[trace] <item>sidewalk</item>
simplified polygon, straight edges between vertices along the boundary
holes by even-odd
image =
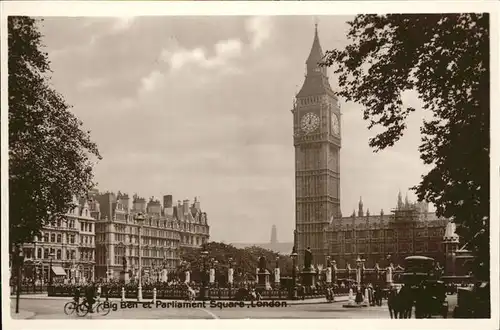
[[[281,301],[285,301],[289,305],[298,305],[321,304],[327,304],[326,298],[322,297],[323,298],[317,298],[301,300],[287,300],[275,299]],[[28,294],[26,295],[21,295],[19,299],[29,299],[52,300],[71,301],[73,297],[50,297],[45,294]],[[335,302],[343,302],[348,300],[348,296],[335,296]],[[175,301],[180,302],[185,300],[180,299],[156,299],[165,302]],[[116,302],[121,302],[121,298],[109,298],[109,301]],[[128,298],[124,301],[133,302],[137,302],[137,299]],[[234,302],[234,300],[215,300],[218,302]],[[140,302],[148,302],[152,301],[152,299],[144,299]],[[11,296],[11,299],[15,299],[15,296]],[[105,301],[102,297],[100,301]],[[250,303],[250,302],[245,301],[245,304]],[[264,302],[270,300],[261,300]]]
[[[17,320],[31,319],[32,318],[35,316],[35,313],[33,312],[23,310],[19,310],[19,313],[16,314],[14,308],[11,308],[10,313],[11,311],[11,318]]]

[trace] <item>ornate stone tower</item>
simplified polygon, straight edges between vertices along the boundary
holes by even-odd
[[[273,225],[271,231],[271,239],[270,241],[271,245],[274,245],[278,243],[277,238],[277,230],[276,225]]]
[[[323,230],[329,223],[331,218],[336,218],[340,216],[340,154],[341,142],[340,109],[339,103],[330,86],[326,67],[317,66],[323,57],[316,24],[313,44],[306,65],[307,70],[304,83],[296,98],[293,110],[295,161],[296,205],[296,223],[299,263],[302,264],[305,249],[310,246],[314,258],[313,263],[325,264],[326,260]]]

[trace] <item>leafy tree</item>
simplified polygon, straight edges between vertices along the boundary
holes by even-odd
[[[421,128],[422,140],[419,150],[424,163],[433,166],[414,189],[420,200],[427,200],[436,206],[437,215],[452,219],[456,224],[463,243],[469,242],[469,247],[477,254],[475,272],[477,277],[487,279],[489,274],[489,112],[490,87],[489,82],[489,14],[394,14],[390,15],[359,15],[349,22],[350,29],[347,36],[350,42],[344,49],[328,51],[320,65],[334,66],[339,78],[340,96],[364,106],[364,119],[369,122],[369,129],[377,127],[384,129],[368,142],[375,152],[394,145],[404,133],[407,118],[416,109],[403,107],[402,92],[406,90],[415,90],[423,103],[424,111],[432,114],[432,119],[424,120]]]
[[[281,255],[273,251],[254,246],[243,249],[240,249],[233,246],[217,242],[211,242],[204,245],[203,249],[185,248],[180,258],[186,263],[180,265],[178,271],[180,272],[189,269],[192,271],[191,277],[193,281],[200,281],[200,271],[203,267],[203,261],[201,252],[205,249],[208,253],[206,262],[207,268],[213,261],[217,261],[216,272],[217,280],[221,283],[225,283],[227,279],[227,273],[229,266],[229,260],[232,259],[233,267],[235,271],[233,279],[237,282],[244,279],[255,279],[255,273],[258,266],[258,259],[262,256],[266,257],[268,269],[271,273],[275,266],[277,257],[283,277],[292,270],[290,258]]]
[[[11,246],[26,242],[31,242],[43,226],[53,222],[73,207],[73,196],[82,196],[93,186],[92,159],[101,158],[96,145],[90,140],[89,133],[82,130],[82,123],[70,111],[62,96],[50,86],[50,64],[47,53],[42,52],[42,36],[37,27],[38,21],[28,17],[12,17],[8,18],[8,75],[9,109],[8,113],[9,125],[9,204],[10,214],[9,225]]]

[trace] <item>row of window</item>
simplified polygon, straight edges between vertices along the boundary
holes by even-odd
[[[385,233],[385,237],[390,238],[412,238],[412,232],[410,229],[397,231],[395,230],[390,230],[350,231],[341,231],[336,233],[332,233],[330,237],[334,240],[337,239],[341,240],[343,238],[347,239],[362,238],[383,238]],[[426,229],[415,229],[415,237],[440,237],[444,235],[444,228],[438,228],[430,229],[424,228]]]
[[[169,258],[173,258],[175,253],[173,250],[166,250],[150,248],[142,248],[142,256],[145,257],[154,257]],[[118,257],[123,258],[123,256],[127,256],[126,248],[125,247],[121,247],[115,246],[114,250],[115,256],[120,256]],[[129,248],[129,254],[128,256],[137,257],[138,257],[139,249],[135,247],[136,248]]]
[[[54,222],[55,223],[49,224],[47,224],[46,227],[67,228],[73,229],[77,227],[75,227],[75,220],[71,219],[63,220],[59,219]]]
[[[142,228],[141,233],[142,236],[146,236],[164,238],[175,238],[179,234],[175,231],[150,228]],[[139,235],[139,227],[134,226],[130,226],[115,224],[115,233],[122,234],[128,234]],[[208,233],[208,228],[204,226],[200,226],[192,224],[183,224],[176,226],[178,229],[185,230],[196,233]]]
[[[436,242],[415,242],[415,245],[406,242],[397,244],[393,243],[383,244],[357,244],[346,243],[343,250],[342,245],[338,244],[333,244],[331,247],[333,252],[348,253],[397,253],[430,252],[437,252],[442,250],[441,244]]]
[[[87,232],[92,233],[93,228],[93,224],[92,223],[82,222],[80,223],[81,227],[81,231],[83,232]]]
[[[36,248],[36,257],[33,249],[29,249],[24,249],[25,257],[28,259],[48,259],[51,257],[50,254],[52,254],[52,256],[55,260],[76,260],[77,255],[77,251],[73,249],[67,250],[66,251],[65,259],[63,259],[64,255],[62,249],[48,248]],[[79,260],[85,260],[92,261],[94,258],[94,251],[90,250],[80,250]]]
[[[172,268],[176,266],[177,264],[175,260],[159,260],[143,258],[142,260],[141,258],[142,266],[143,267],[154,267],[163,268],[164,265],[167,268]],[[127,259],[127,264],[133,268],[137,268],[138,264],[139,264],[138,259],[130,258],[131,259]],[[119,265],[123,266],[123,260],[122,256],[115,256],[114,261],[114,265]]]
[[[49,235],[49,233],[42,233],[43,241],[44,242],[58,243],[62,243],[63,241],[63,237],[66,236],[66,244],[74,244],[76,235],[74,234],[65,234],[67,235],[53,233]]]

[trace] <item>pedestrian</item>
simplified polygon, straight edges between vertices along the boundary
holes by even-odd
[[[95,293],[95,288],[94,284],[91,284],[87,286],[87,289],[85,295],[86,300],[89,313],[93,313],[93,306],[95,302],[95,297],[96,291]]]

